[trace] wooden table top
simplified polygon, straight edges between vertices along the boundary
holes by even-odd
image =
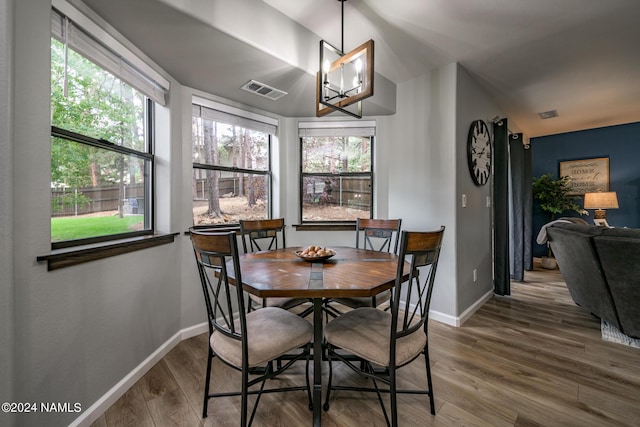
[[[244,290],[262,298],[275,297],[319,298],[358,297],[370,297],[394,286],[397,267],[397,256],[390,253],[344,247],[334,247],[335,256],[322,262],[309,262],[297,257],[294,252],[303,248],[291,247],[270,251],[256,252],[240,255],[240,263]],[[405,263],[405,274],[408,278],[409,264]]]

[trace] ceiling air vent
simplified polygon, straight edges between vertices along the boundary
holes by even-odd
[[[557,110],[551,110],[547,111],[538,113],[539,117],[543,120],[551,118],[558,117],[558,113]]]
[[[280,90],[254,80],[250,80],[250,81],[243,85],[241,89],[267,98],[275,101],[288,94],[287,92]]]

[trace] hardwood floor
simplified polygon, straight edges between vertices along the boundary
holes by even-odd
[[[399,401],[400,426],[640,426],[640,349],[601,340],[599,321],[574,304],[558,271],[543,270],[538,267],[525,275],[525,282],[512,282],[512,296],[492,298],[461,327],[455,328],[433,321],[429,323],[430,352],[436,404],[436,416],[430,415],[427,396],[400,396]],[[203,382],[206,365],[207,339],[204,334],[184,341],[177,346],[95,422],[92,426],[233,426],[239,424],[238,399],[231,398],[209,400],[209,418],[201,419]],[[386,425],[375,395],[337,392],[333,395],[330,411],[323,413],[323,426],[379,426]],[[253,426],[311,426],[311,415],[304,392],[262,396]],[[215,361],[211,388],[220,390],[238,382],[240,375]],[[423,358],[399,370],[402,381],[423,385],[425,378]],[[338,367],[335,378],[343,382],[357,383],[364,381],[346,368]],[[301,383],[304,371],[304,363],[280,381]]]

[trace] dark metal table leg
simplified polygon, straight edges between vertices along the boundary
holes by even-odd
[[[314,364],[313,393],[313,426],[321,426],[322,400],[322,349],[323,335],[322,302],[322,298],[314,298],[313,301],[314,314],[313,318],[314,328],[313,359]]]

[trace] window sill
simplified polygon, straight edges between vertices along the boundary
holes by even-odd
[[[307,223],[303,224],[294,224],[293,227],[298,231],[350,231],[355,230],[356,226],[355,223]]]
[[[113,241],[97,243],[86,245],[54,250],[47,254],[37,256],[37,261],[42,262],[46,261],[48,266],[48,271],[50,271],[96,260],[132,252],[173,242],[175,237],[179,233],[173,233],[169,234],[159,234],[129,238]]]

